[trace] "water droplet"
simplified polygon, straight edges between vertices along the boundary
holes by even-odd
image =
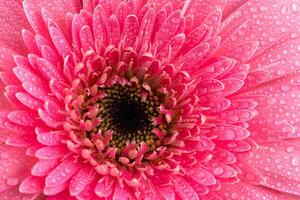
[[[231,197],[233,198],[231,199],[237,199],[238,197],[239,196],[235,193],[232,193]]]
[[[238,145],[235,143],[230,143],[226,145],[231,148],[236,148]]]
[[[288,92],[290,89],[291,88],[287,85],[283,85],[282,87],[281,85],[281,89],[285,92]]]
[[[68,175],[71,171],[71,169],[67,168],[66,167],[65,171]]]
[[[284,5],[281,10],[282,15],[283,14],[287,14],[288,10],[288,7],[285,5]]]
[[[255,12],[257,12],[257,8],[256,7],[252,7],[251,6],[250,11],[254,13]]]
[[[14,186],[18,184],[19,182],[19,180],[18,179],[14,177],[11,177],[6,180],[7,185],[12,186]]]
[[[294,146],[290,146],[286,148],[286,151],[289,153],[293,152],[295,149],[295,147]]]
[[[291,36],[292,39],[295,39],[299,36],[295,33],[292,33]],[[300,50],[299,48],[298,50]]]
[[[282,27],[280,28],[281,32],[286,32],[288,29],[286,27]]]
[[[260,9],[262,11],[267,11],[268,9],[269,8],[265,6],[261,6]]]
[[[299,10],[299,5],[295,3],[292,4],[292,9],[294,12],[298,12],[300,9]]]
[[[222,167],[218,167],[214,169],[213,172],[214,174],[218,176],[219,175],[223,174],[224,173],[224,169]]]
[[[297,157],[293,157],[291,163],[293,166],[299,166],[300,164],[300,159]]]
[[[279,182],[278,181],[276,185],[278,188],[282,187],[282,184]]]

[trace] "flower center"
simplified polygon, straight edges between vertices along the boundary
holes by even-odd
[[[86,90],[85,94],[82,100],[76,101],[81,103],[80,109],[81,117],[80,130],[81,138],[85,141],[84,144],[90,147],[95,146],[97,154],[103,154],[103,157],[106,157],[106,153],[113,151],[117,157],[128,154],[128,149],[139,149],[144,148],[145,152],[152,151],[162,145],[162,139],[168,134],[170,122],[166,121],[165,110],[163,105],[164,95],[154,90],[146,83],[140,84],[138,80],[134,78],[126,83],[117,83],[105,85],[99,85]],[[145,150],[145,145],[147,146]]]
[[[110,130],[113,131],[111,143],[112,147],[122,148],[128,143],[132,143],[134,142],[138,144],[143,141],[150,145],[154,145],[158,138],[152,131],[156,127],[153,123],[153,118],[158,116],[159,112],[158,108],[159,104],[159,98],[152,93],[148,93],[146,97],[142,99],[143,94],[141,86],[134,86],[124,85],[124,86],[116,84],[111,87],[99,88],[101,90],[107,95],[99,101],[99,103],[101,110],[98,116],[100,118],[101,122],[98,128],[102,133]]]

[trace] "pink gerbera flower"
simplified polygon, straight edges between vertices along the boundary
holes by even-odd
[[[1,98],[0,129],[0,199],[76,199],[91,200],[102,199],[117,200],[136,199],[163,200],[274,199],[283,200],[300,198],[300,145],[299,140],[300,82],[298,69],[300,65],[300,2],[296,0],[268,0],[264,1],[246,0],[169,0],[112,0],[54,0],[26,0],[22,1],[0,0],[0,45],[0,76],[5,97]]]

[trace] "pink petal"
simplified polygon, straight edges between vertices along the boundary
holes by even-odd
[[[55,128],[60,127],[58,126],[62,125],[62,121],[61,123],[60,121],[53,118],[45,111],[42,109],[38,109],[38,115],[45,124],[50,127]]]
[[[218,148],[217,147],[215,151],[214,149],[214,154],[216,155],[215,157],[216,161],[218,161],[225,164],[232,164],[236,162],[236,157],[231,152],[224,149]]]
[[[250,42],[246,42],[239,44],[233,48],[227,51],[223,54],[222,55],[233,58],[242,63],[244,63],[248,61],[255,53],[259,45],[260,44],[256,41],[248,41]]]
[[[78,198],[80,200],[85,200],[90,198],[93,199],[98,199],[99,197],[95,194],[94,189],[97,183],[97,181],[95,181],[85,187],[83,191],[78,195],[75,197]]]
[[[5,144],[10,145],[8,146],[21,147],[27,147],[31,146],[36,143],[36,138],[35,140],[34,134],[24,134],[26,135],[16,136],[10,137],[6,139]]]
[[[106,12],[103,7],[99,4],[95,9],[93,15],[93,32],[95,37],[95,41],[106,42],[106,27],[103,25],[106,23],[107,19]]]
[[[118,19],[115,15],[111,15],[108,20],[107,23],[107,39],[110,44],[115,44],[113,45],[117,46],[120,40],[120,25]]]
[[[61,192],[67,188],[69,184],[67,183],[58,184],[60,183],[56,184],[55,186],[50,186],[50,187],[48,186],[44,187],[43,193],[46,195],[52,196],[57,194]]]
[[[34,66],[35,60],[37,56],[34,54],[28,54],[27,58],[19,55],[15,55],[13,58],[15,63],[17,66],[18,67],[24,68],[26,70],[32,73],[35,73],[33,69],[35,69],[35,66]],[[32,62],[33,60],[34,62]]]
[[[150,44],[148,44],[150,40],[152,32],[154,27],[155,17],[155,12],[153,8],[150,8],[146,13],[143,18],[141,22],[141,25],[138,36],[139,47],[143,46],[147,46]]]
[[[174,176],[173,178],[172,176],[172,182],[173,182],[176,193],[183,199],[195,200],[199,200],[199,196],[198,195],[195,191],[192,186],[187,183],[182,177],[178,176]]]
[[[1,0],[0,7],[2,11],[0,15],[1,30],[0,31],[1,32],[0,41],[1,46],[6,46],[14,50],[19,53],[23,54],[27,52],[27,51],[22,40],[21,31],[24,28],[28,29],[29,27],[28,23],[24,14],[21,6],[15,1],[2,1]]]
[[[233,67],[223,78],[232,78],[241,79],[239,80],[244,81],[246,78],[250,70],[250,65],[246,64],[235,64]]]
[[[28,50],[32,53],[39,54],[39,50],[36,43],[34,34],[33,34],[29,31],[25,29],[23,29],[22,32],[22,36],[25,44]]]
[[[48,60],[50,62],[55,65],[58,65],[60,60],[59,61],[59,56],[57,54],[50,46],[45,46],[45,45],[41,47],[41,53],[44,59]]]
[[[82,192],[87,185],[91,183],[94,179],[96,174],[96,172],[92,166],[88,166],[88,165],[78,171],[73,177],[70,182],[69,189],[71,196],[75,196]]]
[[[19,191],[26,194],[33,194],[38,192],[42,190],[44,186],[44,179],[39,177],[29,176],[21,182],[20,186]]]
[[[116,9],[116,16],[120,24],[120,30],[122,31],[123,29],[125,20],[128,15],[127,10],[127,6],[125,2],[121,2]]]
[[[209,26],[213,28],[212,32],[212,36],[215,36],[217,33],[219,26],[221,22],[222,16],[222,10],[219,8],[218,8],[213,11],[214,12],[209,13],[202,23],[201,26],[207,26],[207,27]]]
[[[42,144],[49,146],[54,146],[59,145],[61,144],[63,139],[67,139],[66,138],[67,133],[63,131],[55,131],[43,132],[38,130],[40,129],[36,129],[37,136],[37,140]]]
[[[159,192],[162,197],[163,195],[163,198],[170,200],[175,200],[175,193],[174,189],[170,186],[156,186],[157,191]]]
[[[27,70],[21,67],[17,67],[13,68],[13,71],[17,78],[22,82],[29,82],[37,84],[41,84],[43,83],[41,79],[35,74],[34,74]]]
[[[15,85],[19,84],[19,80],[17,79],[13,73],[9,72],[8,72],[2,71],[4,72],[0,72],[0,78],[2,82],[6,85]]]
[[[247,163],[251,166],[257,168],[266,178],[266,182],[265,186],[284,192],[292,194],[299,195],[299,174],[300,158],[299,156],[300,148],[291,143],[282,141],[282,142],[265,143],[251,156],[243,161]],[[266,166],[265,163],[270,163]]]
[[[83,26],[80,31],[80,37],[81,45],[84,51],[91,50],[89,49],[94,49],[94,41],[92,33],[89,26],[85,25],[87,26]]]
[[[263,174],[257,169],[248,164],[244,163],[240,161],[238,162],[238,166],[241,171],[239,175],[240,178],[248,183],[255,185],[265,184],[265,178]]]
[[[184,43],[185,39],[185,35],[183,33],[175,35],[172,39],[171,37],[170,41],[162,48],[163,49],[159,51],[158,55],[164,58],[164,57],[167,58],[169,56],[171,57],[169,59],[171,60],[177,55]],[[170,56],[169,53],[171,50],[171,54]]]
[[[23,4],[27,11],[26,15],[34,30],[38,33],[44,33],[41,35],[45,35],[45,30],[44,22],[41,15],[41,8],[46,8],[51,13],[54,18],[55,21],[59,23],[60,26],[64,29],[66,29],[65,18],[66,13],[69,12],[78,12],[81,4],[82,3],[78,0],[73,0],[66,2],[62,0],[58,0],[54,2],[50,0],[38,1],[40,0],[26,0]]]
[[[57,146],[53,147],[44,147],[37,150],[35,154],[36,156],[37,157],[41,159],[51,159],[51,160],[63,157],[64,156],[68,153],[68,151],[65,146]]]
[[[226,17],[235,10],[237,9],[244,4],[247,0],[231,0],[229,1],[228,1],[225,7],[223,13],[224,11],[224,18]]]
[[[212,63],[213,64],[206,65],[202,67],[197,72],[197,78],[199,78],[201,80],[212,79],[222,75],[229,71],[230,69],[233,65],[233,60],[225,57],[222,59]]]
[[[112,178],[108,176],[106,176],[100,180],[96,186],[94,192],[95,190],[96,195],[100,197],[106,197],[110,196],[113,191],[113,190],[115,186],[115,180]]]
[[[71,52],[71,47],[69,43],[61,31],[56,28],[52,26],[49,30],[53,43],[55,46],[57,50],[62,57],[64,57],[70,54]]]
[[[12,105],[21,106],[21,108],[23,108],[22,106],[16,97],[16,93],[21,92],[23,92],[23,90],[20,86],[14,85],[8,85],[10,86],[6,86],[5,89],[4,95],[6,99],[4,102],[5,102],[9,101],[8,102],[12,104],[7,104],[5,105],[10,105],[10,106]]]
[[[248,121],[257,115],[257,112],[251,110],[247,110],[246,109],[242,110],[231,110],[225,111],[219,114],[218,113],[219,119],[220,121],[225,123],[228,124],[234,124],[246,121]]]
[[[64,80],[64,78],[61,70],[57,68],[58,67],[54,65],[50,62],[44,59],[40,58],[41,59],[37,59],[36,63],[38,68],[42,75],[44,75],[47,79],[51,80],[52,79],[60,80]]]
[[[128,15],[125,20],[124,27],[124,29],[123,33],[125,38],[125,45],[128,46],[132,46],[136,40],[139,29],[139,25],[137,17],[134,15]]]
[[[11,112],[10,112],[7,116],[10,121],[20,125],[29,126],[33,126],[37,125],[35,118],[38,117],[35,114],[27,111],[20,110],[16,110]]]
[[[184,55],[183,56],[180,60],[182,61],[183,68],[181,69],[185,70],[187,69],[191,69],[195,68],[195,65],[199,63],[205,55],[207,52],[209,48],[209,45],[206,43],[202,43],[192,49]]]
[[[9,111],[1,111],[0,114],[0,127],[2,128],[6,127],[5,126],[6,121],[8,121],[7,114],[8,116]]]
[[[274,200],[272,199],[282,200],[286,200],[288,199],[295,200],[299,197],[292,196],[282,193],[280,193],[274,190],[270,190],[267,188],[252,185],[244,182],[240,182],[239,184],[223,184],[221,190],[217,192],[223,199],[234,200],[239,198],[244,199],[249,199],[256,200],[267,199]]]
[[[202,105],[209,108],[210,109],[205,112],[207,113],[216,113],[221,112],[229,108],[231,103],[230,100],[224,98],[220,98],[218,99],[214,99],[208,102],[206,103],[208,104]]]
[[[192,13],[194,15],[194,19],[195,25],[199,25],[205,18],[207,16],[211,13],[216,10],[216,8],[224,8],[227,2],[225,2],[221,0],[216,0],[212,2],[213,1],[207,0],[195,0],[192,4],[191,2],[190,8],[188,11],[188,13]],[[218,21],[217,19],[216,21]],[[219,14],[219,11],[218,12]]]
[[[268,81],[288,74],[289,73],[293,72],[298,69],[300,65],[299,60],[299,48],[300,42],[298,38],[298,34],[300,30],[293,31],[288,31],[286,35],[279,41],[275,43],[261,54],[249,61],[253,69],[259,69],[269,71]]]
[[[80,164],[73,162],[75,161],[71,159],[67,159],[62,162],[54,169],[50,172],[46,178],[46,182],[45,183],[47,187],[53,187],[57,185],[61,185],[66,183],[78,170],[81,167]]]
[[[33,128],[31,127],[22,126],[9,121],[8,120],[5,124],[5,127],[9,130],[15,133],[19,133],[24,134],[32,133],[33,132]]]
[[[203,59],[204,60],[206,60],[210,58],[210,56],[214,55],[214,53],[218,50],[219,44],[220,46],[221,37],[217,36],[215,37],[213,37],[206,41],[208,43],[209,47],[209,48],[206,54]],[[201,62],[204,63],[205,63],[205,61]]]
[[[255,109],[257,106],[258,105],[257,102],[251,99],[247,98],[248,99],[235,99],[231,100],[231,104],[230,108],[233,109]]]
[[[39,85],[33,84],[29,82],[24,82],[22,85],[25,90],[31,95],[36,98],[42,100],[46,100],[48,97],[48,92],[46,88],[44,87],[42,86],[44,85]]]
[[[188,170],[188,176],[195,181],[200,184],[208,186],[216,184],[216,180],[214,176],[209,172],[204,169],[199,165],[198,165]]]
[[[202,25],[194,29],[187,34],[185,43],[182,51],[185,52],[189,50],[197,45],[202,41],[204,37],[207,32],[207,26],[202,26]]]
[[[243,140],[228,141],[222,140],[224,141],[215,141],[215,142],[217,146],[225,149],[232,152],[246,152],[250,150],[251,148],[250,144],[246,142]]]
[[[223,96],[227,96],[232,94],[240,90],[242,87],[244,83],[242,80],[235,78],[229,78],[227,79],[222,79],[221,82],[222,82],[224,86],[224,90],[222,92]]]
[[[20,199],[24,200],[28,200],[35,199],[39,196],[38,195],[30,194],[24,194],[19,192],[19,187],[17,186],[15,186],[2,192],[0,192],[0,195],[2,199],[16,200],[20,200]]]
[[[229,165],[225,165],[221,163],[218,163],[216,167],[214,167],[210,170],[214,176],[222,178],[232,178],[237,176],[237,172],[231,167]]]
[[[214,79],[210,79],[212,80],[207,80],[203,81],[198,84],[199,92],[201,94],[207,94],[214,93],[220,91],[224,89],[224,87],[223,83],[218,80]]]
[[[14,186],[18,185],[23,178],[30,173],[30,168],[33,164],[35,161],[31,158],[26,156],[23,148],[17,148],[1,145],[0,148],[0,167],[1,165],[0,172],[1,176],[0,177],[0,190],[1,192]]]
[[[270,72],[266,70],[254,70],[256,71],[249,72],[244,84],[243,88],[248,89],[252,87],[254,87],[261,83],[265,81],[270,74]]]
[[[240,126],[229,125],[225,124],[227,125],[218,125],[216,126],[211,129],[209,134],[210,134],[215,137],[219,140],[241,140],[247,138],[250,134],[250,133],[247,129],[243,128]]]
[[[121,188],[119,184],[117,182],[116,184],[113,196],[113,200],[123,200],[125,198],[130,198],[131,196],[129,192],[124,188]]]
[[[222,23],[226,31],[231,30],[239,24],[245,21],[245,18],[240,16],[246,16],[249,21],[243,30],[238,31],[244,33],[240,35],[237,33],[233,36],[229,42],[227,42],[226,46],[234,46],[235,44],[239,44],[246,41],[252,41],[253,36],[260,44],[256,54],[259,54],[278,40],[284,35],[286,34],[286,30],[290,30],[295,27],[300,14],[297,10],[290,9],[296,1],[292,1],[284,2],[280,1],[276,2],[272,1],[256,1],[250,0],[249,2],[244,4],[238,9],[231,14],[232,18],[229,18]],[[280,26],[275,22],[279,20],[280,22]],[[222,37],[226,37],[225,35],[221,35]],[[259,21],[261,23],[256,23]],[[267,34],[267,37],[264,35]],[[259,8],[263,8],[262,10]]]
[[[31,109],[36,110],[41,107],[42,107],[42,102],[39,100],[33,97],[27,93],[22,92],[18,92],[17,94],[16,92],[16,98],[23,104]]]
[[[158,48],[162,47],[164,44],[170,40],[170,38],[174,36],[179,26],[181,19],[181,12],[182,11],[178,10],[174,12],[164,21],[159,31],[156,33],[154,41],[154,45],[158,45]]]
[[[46,100],[48,101],[45,101],[44,107],[46,111],[50,116],[50,117],[55,119],[58,120],[65,120],[66,116],[66,114],[63,107],[56,102],[51,100]]]
[[[250,125],[250,130],[255,138],[257,138],[257,141],[277,141],[286,138],[292,138],[299,137],[298,130],[299,123],[298,116],[299,98],[297,98],[300,93],[298,87],[281,83],[282,84],[271,85],[254,90],[249,92],[249,94],[254,95],[266,95],[270,97],[264,100],[269,100],[268,105],[264,107],[260,106],[256,108],[259,113],[258,117],[251,120]],[[262,130],[265,134],[260,134]],[[278,96],[281,98],[277,100]]]
[[[59,162],[56,160],[41,160],[37,162],[36,162],[34,166],[32,167],[31,171],[32,175],[37,176],[46,176],[50,170],[54,168],[54,167],[58,165]]]

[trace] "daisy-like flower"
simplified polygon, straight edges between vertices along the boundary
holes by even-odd
[[[125,0],[68,0],[26,0],[22,1],[0,0],[0,29],[0,63],[4,97],[1,97],[0,128],[0,200],[47,199],[53,200],[70,199],[95,200],[99,199],[120,200],[134,199],[165,200],[179,200],[260,199],[281,200],[300,199],[300,145],[299,141],[300,75],[298,71],[300,64],[300,0],[175,0]]]

